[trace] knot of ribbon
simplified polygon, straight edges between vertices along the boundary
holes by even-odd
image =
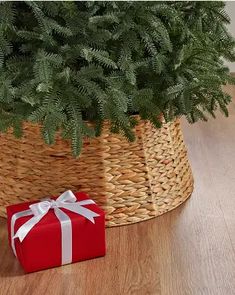
[[[80,215],[84,217],[93,223],[95,223],[94,217],[98,217],[100,215],[95,212],[83,206],[96,203],[90,199],[78,201],[72,191],[68,190],[59,196],[56,200],[48,199],[42,201],[28,206],[31,209],[16,213],[12,216],[11,224],[12,246],[13,252],[16,254],[14,239],[18,238],[22,242],[31,230],[49,211],[49,210],[53,209],[55,214],[59,221],[61,225],[62,241],[62,264],[70,263],[72,255],[72,230],[71,221],[68,215],[63,211],[59,208],[63,208]],[[27,216],[34,215],[18,229],[14,236],[14,227],[16,220],[20,217]]]

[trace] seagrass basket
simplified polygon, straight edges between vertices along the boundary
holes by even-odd
[[[40,126],[28,123],[24,124],[24,136],[20,140],[13,137],[11,132],[0,135],[0,215],[5,217],[5,206],[12,204],[59,194],[68,189],[87,192],[106,212],[106,223],[107,227],[129,224],[153,218],[177,207],[191,195],[193,188],[193,179],[180,127],[179,119],[172,123],[164,124],[162,128],[156,129],[148,122],[142,121],[136,128],[137,137],[135,143],[129,143],[122,136],[110,133],[108,123],[105,124],[103,133],[100,137],[85,141],[81,156],[77,160],[72,156],[69,142],[61,140],[58,135],[55,146],[47,146],[40,137]]]

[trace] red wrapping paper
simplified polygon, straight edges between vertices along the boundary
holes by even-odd
[[[59,221],[55,215],[53,210],[49,210],[49,212],[35,225],[22,242],[17,238],[15,242],[17,257],[25,272],[32,272],[57,266],[61,266],[62,243],[61,242],[61,226]],[[94,224],[84,217],[63,208],[61,209],[71,218],[72,228],[72,263],[105,255],[106,250],[105,243],[105,216],[104,211],[99,208],[96,204],[83,205],[85,207],[99,214],[101,216],[95,217],[95,224]],[[9,243],[11,246],[11,221],[12,215],[24,210],[28,210],[30,205],[39,201],[37,201],[8,206],[7,209],[8,231],[9,235]],[[22,217],[16,220],[14,234],[19,228],[19,227],[32,217],[32,216]],[[85,193],[74,193],[78,201],[90,199]],[[52,199],[56,199],[56,197],[52,197]]]

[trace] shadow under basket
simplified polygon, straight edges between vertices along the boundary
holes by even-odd
[[[5,216],[5,205],[28,201],[59,194],[68,189],[75,191],[83,191],[89,194],[106,212],[106,226],[109,227],[134,223],[146,220],[160,215],[177,207],[191,195],[193,188],[193,179],[181,130],[179,120],[170,123],[163,124],[162,128],[156,129],[148,122],[142,121],[136,128],[136,142],[130,143],[122,136],[110,133],[108,122],[104,127],[103,133],[100,137],[85,141],[81,156],[76,159],[72,156],[69,143],[58,137],[55,145],[51,146],[46,145],[41,138],[39,126],[28,123],[24,124],[24,135],[22,139],[15,139],[11,132],[0,135],[0,216]]]

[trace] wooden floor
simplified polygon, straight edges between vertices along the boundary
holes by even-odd
[[[230,117],[226,119],[219,114],[217,121],[211,120],[207,123],[200,123],[190,126],[183,121],[183,128],[195,179],[195,190],[191,198],[179,208],[158,218],[142,223],[124,227],[107,229],[107,257],[96,259],[41,272],[24,275],[18,263],[13,257],[7,243],[6,221],[0,218],[0,295],[40,295],[44,294],[67,295],[124,295],[128,294],[143,295],[235,295],[235,104],[230,105]],[[235,98],[235,88],[230,90]]]

